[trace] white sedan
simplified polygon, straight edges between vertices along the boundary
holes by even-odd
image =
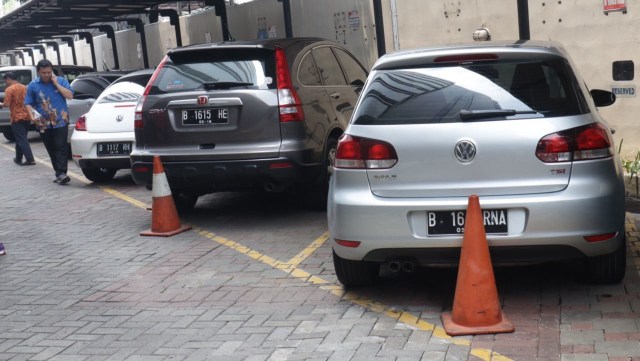
[[[129,155],[134,145],[134,110],[137,102],[143,93],[147,83],[153,72],[153,68],[130,73],[119,78],[103,91],[87,113],[82,116],[76,121],[75,128],[71,138],[72,159],[81,169],[86,178],[94,182],[102,182],[111,180],[119,169],[130,169]]]

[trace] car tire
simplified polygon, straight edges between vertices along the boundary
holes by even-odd
[[[112,180],[116,173],[118,169],[104,168],[80,168],[86,178],[93,182],[97,183],[106,182]]]
[[[8,141],[15,142],[15,137],[11,128],[6,128],[2,130],[3,135]]]
[[[322,211],[326,210],[327,204],[327,198],[329,186],[329,182],[332,174],[333,165],[335,160],[335,153],[337,149],[338,139],[332,137],[327,140],[325,147],[325,151],[323,157],[323,166],[320,175],[308,194],[308,200],[311,209]]]
[[[338,279],[345,287],[351,287],[366,286],[374,284],[377,280],[380,268],[380,265],[374,262],[348,260],[340,257],[333,251],[333,260],[335,272]]]
[[[598,284],[612,284],[619,283],[624,277],[626,270],[626,241],[624,241],[617,250],[610,254],[589,258],[587,262],[587,268],[589,277],[592,282]]]
[[[186,213],[191,211],[194,207],[197,202],[199,196],[197,194],[181,191],[172,191],[172,195],[176,209],[180,213]]]

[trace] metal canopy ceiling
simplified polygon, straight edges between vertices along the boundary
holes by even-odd
[[[50,39],[56,35],[64,35],[73,30],[87,28],[90,24],[118,21],[122,16],[147,13],[150,8],[156,8],[159,4],[174,2],[176,1],[158,0],[30,0],[15,10],[0,18],[0,50],[6,51],[30,43],[43,39]]]

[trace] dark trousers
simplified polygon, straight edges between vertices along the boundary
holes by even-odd
[[[67,169],[68,155],[67,148],[68,126],[58,127],[60,128],[46,129],[44,133],[40,133],[42,139],[51,161],[56,176],[67,173]]]
[[[34,158],[27,136],[28,130],[30,123],[29,121],[18,121],[11,124],[11,126],[15,139],[15,156],[18,161],[21,161],[24,155],[26,162],[33,162]]]

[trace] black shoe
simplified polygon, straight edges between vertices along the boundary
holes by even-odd
[[[22,165],[23,164],[22,161],[17,159],[18,158],[13,158],[13,162],[18,165]]]
[[[57,183],[63,185],[69,182],[70,181],[70,177],[65,174],[61,174],[61,175],[57,177]]]
[[[22,163],[19,165],[25,166],[32,165],[36,165],[36,162],[34,161],[27,161]]]

